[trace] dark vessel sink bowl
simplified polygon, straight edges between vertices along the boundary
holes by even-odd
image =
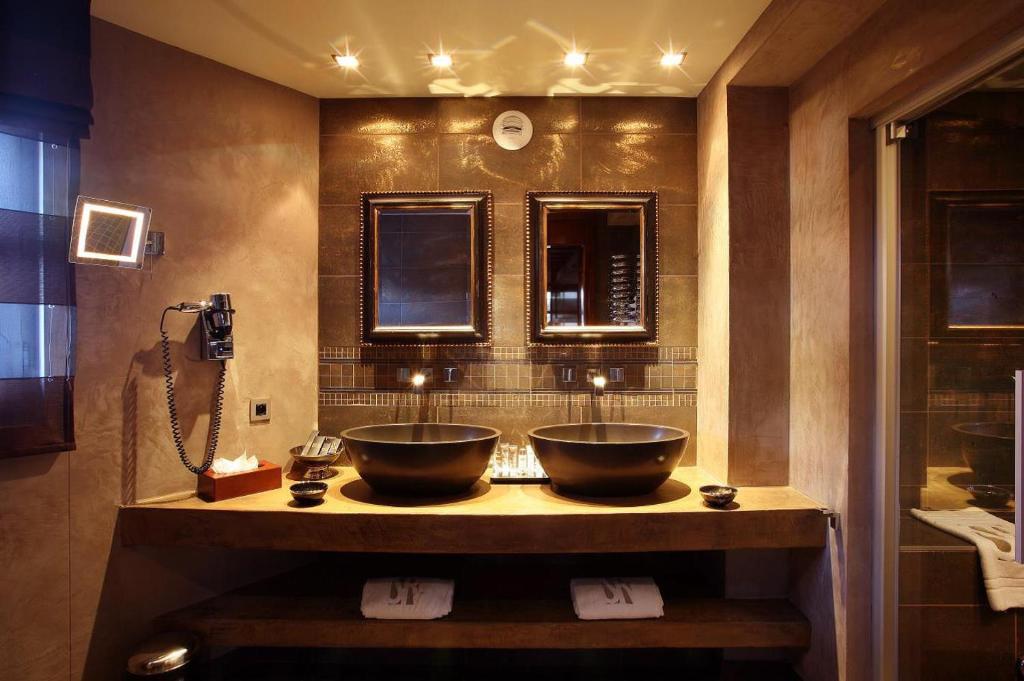
[[[460,494],[472,487],[484,473],[500,436],[500,431],[482,426],[451,424],[387,424],[355,427],[340,434],[355,469],[370,487],[380,493],[404,496],[443,496]]]
[[[1014,480],[1014,424],[1006,422],[976,422],[955,424],[952,428],[960,438],[962,458],[974,473],[976,483],[985,485],[1002,484],[1012,484]]]
[[[683,430],[667,426],[621,423],[593,423],[589,424],[564,424],[535,428],[528,433],[534,451],[556,491],[585,496],[633,496],[651,493],[667,480],[680,461],[690,434]]]

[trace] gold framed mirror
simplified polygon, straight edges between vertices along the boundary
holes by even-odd
[[[361,200],[361,323],[363,344],[392,343],[486,343],[490,340],[493,260],[493,201],[490,193],[481,191],[411,192],[363,193]]]
[[[527,197],[527,301],[526,308],[527,328],[531,344],[564,343],[571,344],[656,343],[658,318],[657,261],[658,206],[656,192],[528,192]]]

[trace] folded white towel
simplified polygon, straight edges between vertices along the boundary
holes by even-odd
[[[370,619],[436,619],[448,615],[452,609],[454,589],[454,582],[449,580],[422,578],[373,578],[366,581],[363,588],[361,603],[361,610],[364,617]]]
[[[966,508],[961,510],[941,511],[910,510],[913,516],[935,527],[973,543],[978,549],[984,584],[990,606],[994,611],[1004,611],[1010,608],[1024,607],[1024,566],[1015,561],[1015,536],[1013,524],[977,508]]]
[[[586,578],[570,580],[570,587],[574,611],[581,620],[658,618],[664,616],[664,603],[657,584],[650,578]]]

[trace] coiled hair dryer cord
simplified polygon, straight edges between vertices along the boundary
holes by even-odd
[[[213,410],[210,421],[206,451],[201,465],[197,466],[190,461],[186,451],[176,408],[172,366],[169,339],[164,327],[165,318],[168,311],[183,311],[181,306],[166,307],[161,316],[160,327],[163,371],[165,380],[165,389],[172,435],[181,462],[192,473],[199,475],[207,471],[212,464],[217,447],[221,422],[226,370],[226,362],[221,359],[218,377]]]

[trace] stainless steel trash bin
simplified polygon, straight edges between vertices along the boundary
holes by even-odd
[[[201,645],[199,637],[189,632],[167,632],[151,638],[137,646],[127,663],[127,679],[145,679],[149,681],[183,681],[193,679],[195,675],[189,674]]]

